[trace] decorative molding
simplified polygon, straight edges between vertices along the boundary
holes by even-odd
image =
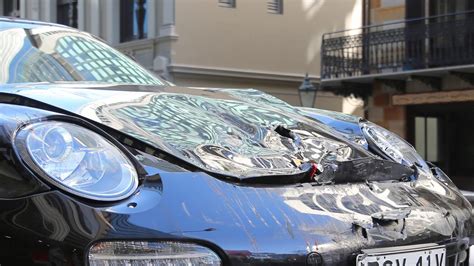
[[[304,73],[299,74],[293,73],[266,72],[262,71],[250,70],[244,70],[227,68],[213,67],[215,68],[198,66],[186,65],[179,65],[173,64],[168,66],[168,69],[171,74],[188,74],[197,75],[216,76],[225,77],[240,78],[244,78],[264,80],[274,80],[292,82],[302,82],[304,78]],[[319,83],[319,76],[310,76],[313,82]]]
[[[392,105],[405,105],[428,104],[442,103],[461,102],[465,102],[474,101],[474,90],[458,90],[454,91],[448,91],[436,92],[420,93],[408,94],[392,95]]]
[[[154,46],[162,42],[173,40],[177,40],[179,38],[176,36],[166,36],[162,37],[159,37],[151,39],[142,39],[124,42],[113,45],[113,47],[119,50],[124,51],[136,50],[151,49],[153,50]]]
[[[124,50],[128,50],[132,49],[134,50],[146,48],[150,47],[154,45],[156,39],[139,39],[137,40],[129,41],[116,44],[113,46],[117,49]]]
[[[167,24],[169,25],[164,25],[160,27],[159,32],[159,38],[168,37],[175,37],[177,38],[178,36],[176,32],[176,28],[175,25],[171,24]]]
[[[162,42],[177,40],[178,40],[179,36],[175,35],[170,35],[166,36],[162,36],[158,37],[155,39],[157,43]]]

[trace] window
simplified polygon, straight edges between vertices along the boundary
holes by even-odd
[[[219,6],[223,7],[234,8],[236,7],[236,0],[219,0]]]
[[[283,0],[268,0],[267,5],[267,9],[268,13],[277,14],[283,14]]]
[[[20,0],[4,0],[3,3],[3,13],[1,14],[0,15],[11,17],[19,17],[20,15]],[[1,0],[0,2],[1,4]]]
[[[439,123],[438,118],[434,117],[415,117],[415,147],[418,152],[425,160],[433,162],[439,162]]]
[[[147,9],[146,0],[120,0],[120,41],[123,42],[147,38]]]
[[[57,9],[57,23],[60,24],[76,28],[78,27],[78,23],[77,19],[78,15],[77,6],[78,3],[77,0],[58,0]]]

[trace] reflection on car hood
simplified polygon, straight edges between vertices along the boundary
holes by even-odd
[[[322,164],[333,161],[346,161],[371,155],[359,146],[353,144],[332,128],[306,116],[305,113],[272,96],[256,90],[183,88],[179,87],[162,87],[123,85],[104,85],[40,84],[28,85],[6,86],[3,92],[21,96],[63,109],[115,129],[186,161],[204,170],[240,178],[255,176],[296,175],[308,172],[308,163]]]

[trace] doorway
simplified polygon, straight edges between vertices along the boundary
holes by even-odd
[[[417,150],[424,159],[432,162],[448,174],[460,189],[474,191],[474,103],[457,103],[453,104],[436,104],[407,106],[408,121],[408,140]]]

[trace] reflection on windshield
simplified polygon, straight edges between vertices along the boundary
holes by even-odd
[[[162,81],[137,64],[131,59],[85,33],[81,33],[63,28],[47,26],[30,29],[14,28],[0,31],[0,83],[56,82],[61,81],[78,81],[154,85],[165,85]]]

